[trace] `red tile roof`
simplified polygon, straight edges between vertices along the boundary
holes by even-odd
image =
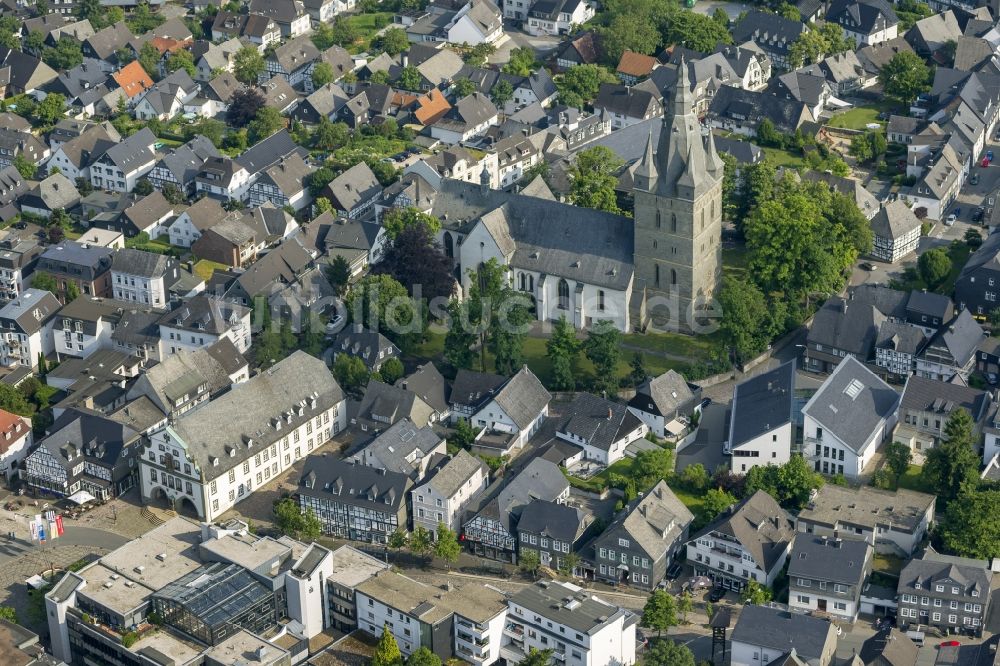
[[[442,117],[450,110],[451,106],[440,90],[435,88],[430,91],[427,95],[423,96],[417,101],[419,107],[415,110],[414,115],[420,124],[425,126],[433,124]]]
[[[617,70],[620,73],[636,77],[644,77],[649,75],[652,71],[657,62],[654,57],[645,55],[630,51],[625,51],[622,55]]]
[[[0,410],[0,454],[6,453],[11,445],[26,435],[30,430],[30,421],[24,417],[2,410]]]
[[[112,74],[113,78],[124,91],[128,97],[132,98],[153,86],[153,81],[138,61],[133,61],[118,71]]]

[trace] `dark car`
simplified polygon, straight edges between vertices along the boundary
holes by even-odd
[[[668,580],[675,580],[682,574],[683,570],[683,566],[679,563],[674,563],[667,571],[666,576]]]
[[[726,593],[726,589],[719,587],[715,587],[708,592],[706,596],[707,601],[715,603],[723,599]]]
[[[983,220],[985,212],[983,208],[977,208],[974,212],[971,218],[973,222],[979,222]]]

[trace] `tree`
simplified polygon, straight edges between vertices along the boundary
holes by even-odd
[[[441,666],[442,662],[440,658],[427,647],[421,646],[410,655],[406,661],[406,666]]]
[[[162,15],[151,11],[147,2],[139,2],[127,20],[127,22],[133,34],[139,35],[149,31],[159,26],[167,19]]]
[[[801,456],[794,456],[782,466],[766,465],[755,466],[746,474],[744,496],[750,496],[759,490],[768,493],[785,508],[792,510],[798,510],[808,502],[811,492],[822,485],[823,480],[821,475],[813,471]]]
[[[571,181],[570,199],[575,205],[615,213],[620,212],[617,202],[616,188],[618,181],[618,173],[625,164],[611,149],[604,146],[597,146],[580,151],[569,170]]]
[[[878,77],[885,94],[903,104],[908,105],[920,94],[930,89],[931,70],[917,54],[911,51],[901,51],[894,55],[886,65],[880,70]]]
[[[383,363],[379,370],[383,382],[387,384],[393,384],[404,375],[404,368],[402,363],[398,358],[394,357]]]
[[[412,91],[420,91],[423,82],[423,78],[419,70],[411,65],[403,68],[396,82],[397,86],[405,90]]]
[[[347,145],[350,139],[350,132],[348,126],[342,122],[332,123],[324,117],[320,121],[315,130],[312,136],[315,147],[325,150],[333,150]]]
[[[643,666],[695,666],[695,657],[688,646],[669,640],[659,639],[651,642],[642,660]]]
[[[213,118],[201,117],[195,124],[185,126],[185,136],[189,141],[199,135],[207,138],[215,147],[222,147],[224,138],[226,126],[223,122]]]
[[[574,374],[574,363],[581,346],[580,342],[577,340],[574,328],[570,325],[564,316],[560,316],[554,325],[552,335],[546,344],[547,354],[552,363],[552,388],[559,390],[573,390],[576,385]]]
[[[195,65],[192,53],[184,49],[180,49],[173,52],[168,58],[166,64],[166,68],[168,72],[173,72],[183,68],[191,77],[195,77],[197,73],[197,69]]]
[[[691,594],[688,590],[684,590],[678,599],[677,605],[677,609],[681,616],[681,620],[683,624],[687,624],[687,616],[693,609],[693,599]]]
[[[319,520],[311,510],[301,511],[299,505],[294,499],[287,497],[274,502],[273,511],[278,527],[285,533],[295,538],[311,541],[318,539],[321,533],[321,524]]]
[[[395,56],[409,49],[410,43],[405,31],[400,28],[389,28],[382,33],[375,42],[376,47],[390,56]]]
[[[143,179],[138,181],[133,189],[134,193],[140,196],[146,196],[152,193],[154,189],[152,183],[147,179]]]
[[[34,288],[50,292],[54,294],[58,291],[58,285],[54,277],[49,273],[37,271],[33,275],[31,285]]]
[[[490,92],[490,97],[493,102],[498,108],[502,109],[508,102],[512,100],[514,91],[510,82],[505,79],[500,79],[493,87]]]
[[[517,666],[548,666],[552,659],[553,649],[539,650],[530,646],[528,655],[524,659],[519,662]]]
[[[952,262],[947,249],[943,247],[937,247],[924,252],[918,259],[918,273],[928,289],[935,290],[943,284],[951,272]]]
[[[501,70],[505,73],[521,76],[529,76],[538,68],[535,53],[530,47],[520,47],[512,50],[507,63]]]
[[[948,504],[944,519],[938,523],[938,534],[946,551],[959,556],[987,560],[1000,556],[1000,490],[994,489],[967,490]]]
[[[648,598],[644,606],[641,619],[642,625],[651,629],[655,629],[659,637],[671,627],[678,625],[676,601],[667,591],[656,589]]]
[[[400,529],[397,529],[391,533],[388,539],[388,547],[394,550],[399,550],[407,545],[408,540],[408,536],[406,532]]]
[[[460,99],[477,92],[477,85],[467,78],[460,78],[454,82],[452,89],[456,99]]]
[[[321,61],[314,66],[311,76],[313,85],[316,89],[320,88],[334,80],[335,74],[332,65],[325,61]]]
[[[60,37],[55,46],[51,48],[44,49],[42,59],[51,67],[56,70],[65,70],[72,69],[80,65],[83,61],[83,57],[81,43],[69,37]]]
[[[699,494],[704,491],[712,479],[702,463],[695,463],[685,467],[680,474],[678,480],[684,487],[691,491]]]
[[[735,351],[737,359],[744,361],[757,356],[772,339],[771,319],[765,296],[753,282],[739,277],[726,277],[718,297],[722,315],[720,327],[725,343]]]
[[[659,28],[656,24],[649,21],[646,16],[636,13],[621,13],[612,18],[606,28],[601,31],[602,43],[607,59],[612,62],[617,62],[625,51],[631,51],[647,55],[653,54],[661,42],[662,38]]]
[[[409,542],[410,550],[417,555],[426,556],[432,553],[434,548],[433,540],[429,531],[421,526],[417,526],[411,534]]]
[[[10,606],[0,606],[0,619],[6,620],[13,623],[17,624],[18,620],[17,616],[16,609]]]
[[[649,487],[661,480],[669,478],[673,470],[673,457],[671,451],[666,449],[657,448],[653,449],[644,449],[637,454],[633,465],[633,474],[638,485],[644,488]]]
[[[437,540],[434,546],[434,554],[440,558],[451,564],[457,562],[461,552],[461,548],[456,533],[441,521],[437,528]]]
[[[389,240],[394,240],[406,229],[412,226],[424,226],[430,235],[435,235],[441,230],[441,222],[436,218],[419,210],[414,206],[403,208],[391,208],[385,211],[382,216],[382,225]]]
[[[737,498],[725,490],[717,488],[713,488],[706,492],[698,512],[697,518],[700,525],[706,525],[723,513],[730,507],[737,503]]]
[[[335,378],[344,390],[351,392],[358,390],[367,384],[369,377],[369,372],[363,361],[358,357],[345,353],[341,353],[336,356],[332,371]]]
[[[573,575],[575,570],[580,564],[581,560],[580,556],[573,552],[569,552],[560,558],[559,572],[563,575],[569,577]]]
[[[233,72],[236,79],[248,86],[258,83],[259,75],[266,71],[266,64],[262,54],[258,51],[256,47],[246,46],[238,50],[233,61]]]
[[[563,74],[561,81],[557,82],[560,102],[566,105],[578,108],[597,97],[601,83],[614,83],[618,81],[614,74],[601,66],[590,64],[574,66]]]
[[[760,122],[756,131],[756,136],[758,143],[769,146],[781,147],[784,143],[784,136],[778,132],[772,121],[768,118],[764,118]]]
[[[265,106],[265,98],[259,90],[252,88],[235,91],[232,97],[227,112],[227,119],[230,125],[237,127],[244,127],[254,120],[259,112]]]
[[[368,80],[372,83],[385,85],[390,82],[389,74],[387,70],[379,70],[372,73]]]
[[[419,224],[405,227],[391,242],[385,250],[382,261],[374,267],[373,273],[390,275],[406,288],[413,297],[430,300],[451,297],[455,289],[455,281],[453,275],[454,260],[445,255],[440,245],[426,226]]]
[[[584,344],[585,356],[594,364],[596,375],[595,385],[600,390],[606,391],[610,397],[617,394],[619,383],[617,366],[620,360],[622,334],[611,320],[600,320],[592,325],[588,330],[587,338]]]
[[[476,436],[478,435],[479,429],[473,427],[467,419],[461,419],[454,425],[452,434],[447,441],[454,446],[465,449],[469,449],[475,441]]]
[[[754,580],[750,580],[741,593],[741,600],[744,604],[761,605],[769,603],[773,599],[773,594],[771,590]]]
[[[138,60],[140,64],[146,72],[155,82],[159,77],[159,63],[162,56],[151,41],[146,41],[139,50]]]
[[[945,425],[942,441],[937,444],[928,451],[921,474],[924,481],[946,505],[963,491],[973,489],[978,482],[979,458],[974,450],[973,420],[968,411],[963,408],[954,410]]]
[[[186,199],[185,194],[175,185],[171,183],[165,183],[162,188],[161,193],[167,201],[173,204],[178,204],[183,203]]]
[[[540,556],[537,550],[526,548],[521,548],[518,555],[518,567],[522,572],[533,575],[537,572],[540,566]]]
[[[325,277],[331,285],[336,290],[338,295],[342,295],[346,289],[350,279],[351,273],[350,263],[343,257],[338,255],[331,260],[326,266],[325,273]]]
[[[23,393],[16,388],[8,385],[0,385],[0,409],[24,416],[30,416],[34,413],[34,408],[28,401]]]
[[[912,460],[912,453],[909,447],[899,441],[894,441],[886,446],[884,453],[886,461],[886,467],[892,475],[894,481],[897,486],[902,475],[906,473]]]
[[[253,145],[277,132],[285,126],[285,120],[275,108],[265,106],[258,110],[254,120],[249,123],[248,128],[248,139]]]
[[[401,666],[403,662],[403,658],[395,638],[389,630],[388,626],[384,625],[381,637],[374,649],[370,663],[371,666]]]
[[[13,165],[17,170],[21,176],[27,179],[34,179],[37,171],[37,166],[22,154],[18,154],[13,161]]]
[[[470,369],[475,358],[475,354],[471,347],[478,341],[478,334],[473,330],[468,301],[460,301],[454,300],[449,303],[447,312],[449,323],[445,337],[443,355],[446,362],[456,369]]]

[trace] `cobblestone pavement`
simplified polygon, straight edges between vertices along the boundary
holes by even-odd
[[[120,497],[88,510],[75,519],[65,518],[65,524],[110,531],[131,539],[137,538],[155,526],[140,513],[142,508],[139,488],[134,488]],[[42,497],[36,498],[27,495],[16,497],[8,494],[0,499],[4,503],[10,500],[20,501],[25,506],[12,512],[4,512],[7,516],[15,514],[19,517],[19,527],[18,536],[26,537],[27,533],[26,520],[46,509],[51,499]],[[0,524],[1,534],[5,534],[10,528],[4,528]]]

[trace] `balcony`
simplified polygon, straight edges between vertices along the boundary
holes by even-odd
[[[508,623],[504,629],[504,634],[510,637],[517,642],[523,642],[524,638],[524,626],[512,623]]]

